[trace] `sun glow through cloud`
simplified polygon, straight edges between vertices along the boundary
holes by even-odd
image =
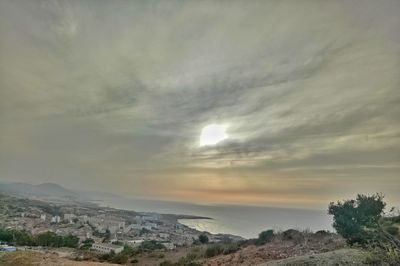
[[[201,132],[199,145],[202,146],[210,146],[215,145],[229,137],[227,133],[226,132],[226,127],[225,125],[213,124],[209,124],[203,128]]]

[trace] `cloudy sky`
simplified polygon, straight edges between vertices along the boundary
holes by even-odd
[[[400,1],[312,1],[196,1],[46,1],[0,0],[0,179],[35,183],[54,182],[73,188],[107,191],[127,196],[164,199],[202,203],[230,203],[317,207],[326,205],[330,201],[353,196],[357,193],[384,192],[391,203],[400,205],[400,15]],[[199,141],[202,128],[210,124],[225,125],[228,138],[214,145],[200,146]]]

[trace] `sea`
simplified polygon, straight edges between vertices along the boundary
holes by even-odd
[[[155,212],[165,214],[180,214],[207,217],[212,219],[180,219],[179,222],[185,225],[201,231],[205,231],[216,234],[218,233],[235,235],[247,238],[256,238],[260,232],[268,229],[272,229],[277,231],[281,231],[289,229],[308,230],[312,231],[325,230],[333,231],[332,224],[332,217],[327,214],[327,210],[301,209],[286,208],[234,205],[205,205],[177,202],[139,199],[132,199],[110,196],[112,197],[103,197],[95,202],[103,206],[132,210],[140,212]]]

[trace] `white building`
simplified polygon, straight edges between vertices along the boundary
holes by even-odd
[[[125,242],[126,244],[132,247],[136,247],[140,246],[143,241],[145,240],[142,239],[139,239],[135,240],[129,240]]]
[[[89,221],[89,217],[86,215],[81,215],[83,216],[79,216],[79,219],[83,221],[85,223]]]
[[[61,217],[57,215],[55,217],[54,215],[51,219],[51,223],[59,223],[61,221]]]
[[[141,229],[141,225],[137,224],[131,224],[127,226],[126,226],[123,231],[125,232],[123,233],[127,233],[131,230],[137,229],[137,230]]]
[[[160,237],[164,239],[166,239],[170,237],[170,234],[166,233],[159,233],[159,237]]]
[[[118,253],[123,252],[121,251],[125,248],[123,246],[119,246],[107,243],[95,243],[92,245],[92,249],[101,253],[109,253],[112,251],[117,254]]]
[[[153,228],[157,228],[158,226],[158,224],[150,222],[147,222],[143,225],[147,227],[145,228],[150,228],[150,230]]]
[[[146,229],[150,231],[153,229],[152,226],[148,225],[142,225],[141,224],[140,229]]]
[[[175,245],[173,243],[169,242],[165,242],[161,243],[166,249],[171,250],[175,249]]]
[[[41,214],[40,217],[41,220],[45,221],[46,219],[46,214]]]
[[[88,218],[89,223],[96,227],[96,229],[100,231],[103,230],[108,229],[114,231],[116,231],[120,229],[124,229],[125,227],[125,221],[121,220],[104,218],[101,216],[97,217],[92,217]]]
[[[72,222],[75,217],[76,219],[76,215],[74,214],[64,214],[63,218],[65,219],[63,220],[70,222],[70,223]]]
[[[158,214],[148,214],[144,215],[140,218],[144,221],[158,221],[160,219],[160,215]]]

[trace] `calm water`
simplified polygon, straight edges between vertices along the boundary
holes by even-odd
[[[266,229],[285,230],[290,228],[299,229],[309,229],[313,231],[322,230],[328,230],[332,231],[332,218],[323,210],[288,209],[283,208],[225,205],[209,206],[172,202],[132,199],[128,199],[120,197],[112,197],[106,198],[102,197],[102,205],[123,209],[128,209],[138,211],[150,211],[162,213],[186,214],[210,217],[213,220],[195,219],[186,219],[180,220],[181,223],[199,230],[214,233],[224,233],[238,235],[247,238],[257,237],[258,233]]]

